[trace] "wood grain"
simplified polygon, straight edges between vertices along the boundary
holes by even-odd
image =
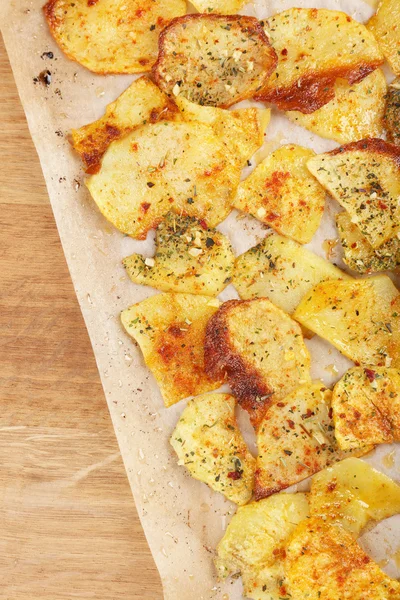
[[[0,48],[0,121],[0,281],[0,390],[1,394],[0,431],[0,574],[1,598],[8,600],[64,600],[93,598],[97,600],[162,600],[161,584],[139,522],[109,416],[89,340],[74,292],[57,233],[38,159],[31,140],[2,42]]]

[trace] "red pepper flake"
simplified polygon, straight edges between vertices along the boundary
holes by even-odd
[[[365,374],[370,382],[374,381],[375,380],[376,372],[370,369],[364,369]]]
[[[288,419],[287,421],[288,425],[291,429],[294,429],[295,428],[295,424],[293,420]]]
[[[228,478],[235,480],[238,480],[242,478],[242,471],[233,471],[228,473]]]
[[[388,209],[388,204],[387,206],[384,202],[383,203],[380,199],[378,205],[381,210],[384,210]]]

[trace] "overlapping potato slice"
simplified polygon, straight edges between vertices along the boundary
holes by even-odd
[[[224,580],[228,575],[241,573],[245,596],[257,600],[280,600],[287,597],[283,581],[284,577],[283,561],[285,544],[298,523],[308,517],[308,504],[306,494],[280,494],[239,508],[229,524],[224,536],[218,545],[215,563],[220,578]]]
[[[220,302],[213,298],[196,295],[163,293],[149,298],[132,306],[121,313],[122,323],[129,335],[134,338],[139,345],[147,365],[152,372],[159,385],[166,406],[169,406],[188,396],[197,395],[218,388],[221,382],[216,379],[208,377],[204,370],[204,356],[203,352],[205,331],[208,320],[216,311]]]
[[[242,299],[248,299],[258,297],[267,297],[277,306],[289,314],[292,314],[306,293],[320,281],[339,279],[349,279],[350,277],[328,261],[311,252],[292,240],[273,233],[267,237],[259,244],[237,258],[235,264],[232,281]]]
[[[400,78],[398,78],[389,85],[388,89],[386,107],[384,121],[387,132],[387,141],[399,146],[400,144]]]
[[[308,171],[306,164],[314,155],[313,150],[294,145],[287,145],[280,148],[268,156],[238,188],[236,197],[233,202],[234,207],[252,215],[259,220],[275,229],[278,233],[285,235],[303,244],[310,241],[318,227],[323,213],[325,201],[325,190]]]
[[[390,239],[400,233],[400,204],[398,200],[400,193],[400,148],[377,138],[363,140],[343,146],[325,154],[321,154],[310,159],[307,164],[309,170],[327,190],[350,214],[352,222],[358,226],[373,248],[378,248]]]
[[[309,498],[311,515],[320,517],[332,524],[337,523],[344,527],[353,537],[358,537],[362,530],[370,520],[380,521],[400,512],[400,486],[388,477],[373,468],[367,463],[356,458],[348,458],[328,468],[313,477]]]
[[[195,478],[207,484],[214,490],[223,494],[230,500],[239,505],[244,505],[250,500],[253,490],[255,460],[248,450],[237,424],[235,416],[235,399],[228,394],[205,394],[190,401],[183,412],[171,437],[170,442],[179,458],[179,464],[185,465],[191,475]]]
[[[374,35],[385,57],[396,75],[400,75],[400,55],[399,51],[400,45],[400,6],[397,0],[381,0],[379,4],[375,15],[367,22],[367,27]]]
[[[368,557],[348,532],[339,525],[332,525],[317,517],[313,517],[300,523],[292,535],[286,550],[285,568],[288,597],[294,600],[364,600],[400,600],[400,583],[390,578]]]
[[[170,0],[167,4],[158,0],[73,0],[49,0],[44,7],[44,13],[53,36],[66,55],[94,72],[102,74],[113,73],[134,73],[148,71],[157,59],[158,41],[159,32],[174,18],[186,14],[186,4],[185,0]]]
[[[210,320],[207,326],[205,344],[205,369],[209,376],[217,380],[226,377],[235,395],[241,404],[249,413],[253,423],[256,427],[272,400],[279,400],[302,384],[310,381],[310,358],[298,324],[266,298],[260,298],[244,301],[232,300],[224,303]]]
[[[182,95],[196,104],[228,107],[241,100],[252,97],[262,86],[276,65],[277,58],[259,21],[255,18],[237,15],[191,14],[174,20],[161,34],[159,42],[159,56],[153,70],[156,83],[168,94],[174,96]]]
[[[282,110],[297,110],[307,114],[313,112],[334,98],[334,83],[339,78],[347,79],[350,84],[360,81],[379,66],[383,61],[383,57],[373,36],[365,27],[343,12],[323,9],[291,8],[269,18],[265,23],[265,31],[278,56],[278,65],[262,89],[257,95],[257,99],[273,102]]]
[[[294,318],[304,326],[328,341],[346,356],[357,364],[366,365],[400,367],[400,293],[387,275],[378,275],[368,279],[345,281],[329,281],[318,284],[303,299],[294,314]]]
[[[339,446],[343,449],[362,448],[366,445],[371,444],[391,443],[400,440],[400,370],[382,367],[372,368],[356,367],[349,370],[335,386],[333,393],[332,405],[335,428],[335,433]]]
[[[156,252],[153,258],[145,258],[139,254],[134,254],[124,259],[123,263],[131,280],[135,283],[151,286],[162,291],[177,292],[215,296],[221,292],[231,280],[235,257],[229,239],[217,230],[204,227],[200,222],[191,217],[182,217],[170,212],[166,217],[165,221],[159,224],[156,235]]]
[[[362,139],[368,137],[377,137],[381,135],[383,128],[383,118],[385,109],[387,86],[383,71],[377,69],[359,83],[349,84],[345,79],[337,79],[334,85],[334,98],[326,104],[311,114],[304,114],[298,111],[289,111],[285,114],[293,122],[325,138],[332,139],[342,144]]]
[[[201,13],[223,14],[230,15],[235,14],[246,4],[247,0],[196,0],[192,2],[193,6]]]

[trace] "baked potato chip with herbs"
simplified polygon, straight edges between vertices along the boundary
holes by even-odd
[[[293,600],[363,600],[398,600],[400,596],[400,583],[386,575],[364,552],[348,532],[339,525],[333,525],[316,516],[301,522],[292,535],[286,550],[285,568],[287,589],[287,596]]]
[[[334,98],[326,104],[311,114],[304,114],[298,111],[287,111],[286,116],[293,122],[324,138],[331,139],[343,144],[369,137],[377,137],[381,135],[383,130],[383,119],[385,110],[387,86],[385,77],[381,69],[377,69],[359,83],[350,84],[344,79],[337,79],[334,85]]]
[[[235,14],[246,4],[247,0],[195,0],[192,3],[196,10],[201,13],[224,14],[230,15]]]
[[[395,74],[400,76],[400,6],[398,0],[381,0],[379,4],[375,15],[367,22],[367,27],[374,35],[384,55]]]
[[[306,494],[299,493],[295,494],[280,494],[239,508],[229,524],[224,536],[218,545],[215,563],[220,580],[228,576],[240,573],[242,578],[245,597],[257,600],[279,600],[286,596],[284,584],[284,576],[283,561],[285,544],[299,522],[308,517],[308,504]]]
[[[252,17],[238,15],[191,14],[176,19],[160,34],[158,59],[153,69],[155,80],[162,90],[172,97],[182,96],[195,103],[202,105],[228,107],[237,102],[251,97],[261,88],[276,65],[277,58],[259,21]]]
[[[307,164],[308,169],[349,214],[353,223],[357,225],[374,249],[378,248],[390,239],[400,233],[400,148],[377,138],[363,140],[346,145],[327,153],[321,154],[310,159]]]
[[[208,375],[218,381],[226,377],[234,394],[243,408],[249,412],[251,420],[256,427],[272,400],[280,400],[301,384],[310,382],[310,357],[304,342],[299,325],[266,298],[259,298],[245,301],[233,300],[225,302],[210,320],[207,326],[205,342],[205,368]]]
[[[255,460],[247,448],[235,418],[235,399],[227,394],[205,394],[190,401],[182,414],[172,435],[170,442],[178,457],[180,465],[184,465],[192,476],[210,486],[213,490],[221,493],[233,502],[239,505],[244,505],[251,499],[253,488]]]
[[[377,275],[368,279],[344,281],[329,281],[320,283],[307,293],[294,313],[294,318],[304,326],[329,342],[356,364],[366,365],[400,367],[400,293],[387,275]]]
[[[309,498],[311,515],[321,517],[333,524],[339,524],[352,535],[357,538],[370,520],[379,521],[390,517],[400,512],[400,486],[384,474],[376,470],[367,463],[356,458],[348,458],[328,468],[313,476]]]
[[[388,86],[388,89],[384,121],[387,133],[387,141],[391,142],[400,147],[400,78],[398,78]]]
[[[43,9],[52,35],[67,56],[92,71],[99,74],[138,73],[150,70],[157,57],[159,34],[172,19],[185,14],[187,3],[183,0],[170,0],[167,4],[158,0],[73,0],[49,0]]]
[[[260,164],[256,168],[247,179],[240,184],[233,202],[234,207],[251,215],[274,229],[279,233],[293,239],[302,244],[309,243],[320,224],[325,204],[325,191],[315,178],[311,176],[306,166],[308,161],[315,155],[312,150],[294,145],[287,145],[280,148],[271,154]]]
[[[206,325],[209,319],[217,310],[220,302],[216,299],[200,295],[163,293],[151,297],[132,306],[121,313],[122,323],[128,333],[138,344],[143,354],[146,364],[153,374],[158,384],[166,406],[170,406],[184,398],[204,393],[218,388],[222,382],[211,378],[204,372],[204,355],[203,350]]]
[[[203,227],[201,223],[192,217],[182,217],[173,213],[169,213],[165,221],[159,224],[156,235],[156,252],[153,258],[145,258],[139,254],[134,254],[124,259],[123,263],[131,280],[135,283],[151,286],[162,291],[173,292],[178,292],[216,296],[227,286],[231,279],[235,257],[229,239],[224,235],[216,230]]]
[[[242,299],[246,300],[252,298],[267,297],[277,306],[287,313],[292,314],[306,293],[321,281],[339,279],[350,279],[350,277],[328,261],[315,254],[292,240],[276,234],[271,234],[259,244],[237,258],[235,262],[232,281]]]
[[[343,449],[362,448],[369,444],[373,445],[400,441],[400,371],[397,369],[381,367],[376,368],[356,367],[349,370],[334,387],[332,404],[335,433],[339,446]]]
[[[334,88],[337,78],[345,79],[351,84],[359,82],[384,61],[374,36],[364,26],[343,12],[324,9],[290,8],[265,20],[265,31],[278,57],[278,64],[261,91],[256,94],[257,99],[275,103],[282,110],[296,110],[306,113],[312,113],[334,98]]]

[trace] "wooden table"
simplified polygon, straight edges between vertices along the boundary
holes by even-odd
[[[0,578],[1,598],[5,600],[47,600],[92,598],[98,600],[162,600],[161,584],[139,522],[109,416],[89,340],[65,262],[37,156],[32,143],[4,48],[0,40],[0,204],[0,279],[1,283],[0,320],[1,336],[0,355]]]

